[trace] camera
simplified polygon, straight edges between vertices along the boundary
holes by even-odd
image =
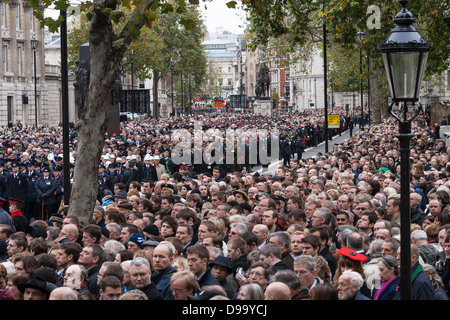
[[[441,277],[443,276],[446,265],[446,261],[444,260],[438,260],[436,263],[435,268],[437,272]]]

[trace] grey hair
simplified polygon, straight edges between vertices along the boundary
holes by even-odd
[[[310,272],[316,270],[317,268],[316,262],[315,261],[313,257],[309,255],[301,255],[303,256],[299,256],[294,262],[294,265],[304,265]]]
[[[285,244],[285,248],[288,250],[289,250],[290,244],[290,238],[289,233],[288,233],[285,231],[277,231],[275,232],[274,232],[269,236],[274,237],[278,237],[278,241]]]
[[[423,230],[415,230],[411,233],[410,238],[411,236],[411,242],[413,239],[420,240],[427,240],[428,238],[426,232]]]
[[[351,276],[351,278],[350,282],[351,286],[357,288],[357,290],[361,289],[364,283],[364,281],[361,274],[352,270],[347,270],[343,272],[341,276],[347,275]]]
[[[157,246],[157,247],[160,246],[164,245],[168,246],[169,250],[169,257],[172,257],[176,251],[176,249],[172,243],[168,241],[161,241]]]
[[[137,266],[138,267],[143,265],[147,266],[148,270],[151,270],[150,264],[148,260],[146,258],[140,257],[135,257],[131,262],[129,268],[131,273],[131,270],[133,266]]]

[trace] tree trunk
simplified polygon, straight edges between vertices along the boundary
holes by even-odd
[[[153,98],[153,115],[154,119],[158,119],[160,115],[159,113],[160,111],[158,105],[158,86],[160,73],[156,70],[153,70],[153,86],[152,90]]]
[[[383,74],[384,70],[373,70],[370,76],[371,95],[372,107],[371,105],[372,113],[372,120],[374,124],[380,124],[384,117],[388,116],[387,107],[387,101],[384,92],[383,84],[379,75]]]
[[[114,33],[108,16],[99,12],[94,13],[91,23],[90,38],[90,79],[89,88],[81,114],[76,126],[78,137],[77,153],[72,191],[70,199],[68,215],[78,217],[81,223],[91,223],[93,209],[96,204],[98,188],[98,168],[108,122],[108,110],[111,92],[116,76],[116,71],[122,59],[120,50],[113,47],[114,40]]]

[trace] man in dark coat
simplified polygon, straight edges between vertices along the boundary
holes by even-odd
[[[205,246],[200,244],[196,244],[187,248],[187,257],[190,271],[195,275],[199,285],[201,289],[201,287],[209,285],[221,285],[214,277],[211,273],[211,270],[208,265],[209,261],[209,251]]]
[[[56,199],[55,200],[58,207],[63,199],[64,193],[64,178],[63,165],[57,165],[53,171],[53,177],[56,183],[54,195]],[[56,210],[55,212],[52,213],[56,213]],[[69,174],[69,172],[66,173]]]
[[[28,188],[28,182],[27,177],[19,172],[20,168],[18,162],[14,162],[11,164],[12,172],[8,177],[6,182],[7,186],[7,190],[6,192],[7,198],[12,198],[21,200],[25,201]]]
[[[49,219],[51,215],[52,215],[58,211],[58,205],[56,201],[55,194],[56,189],[57,185],[53,177],[51,177],[51,169],[47,167],[43,169],[43,175],[36,180],[35,187],[36,199],[37,205],[41,208],[42,212],[42,219],[45,220]],[[41,217],[38,218],[41,219]]]
[[[306,147],[302,140],[302,137],[300,136],[298,136],[296,141],[295,144],[295,151],[297,154],[297,160],[301,160],[302,158],[302,152],[303,154]]]
[[[98,195],[97,199],[101,204],[102,202],[102,198],[106,195],[105,191],[107,190],[111,192],[112,194],[114,191],[114,186],[112,183],[111,177],[105,172],[106,167],[102,162],[99,166],[98,179]]]
[[[145,179],[150,179],[155,182],[157,181],[157,176],[156,169],[154,165],[154,161],[153,157],[149,154],[146,154],[144,158],[144,163],[141,167],[140,172],[140,181],[147,180]]]
[[[28,190],[26,195],[25,204],[25,216],[30,222],[32,218],[33,219],[41,219],[41,214],[40,207],[37,203],[37,197],[35,189],[35,184],[37,180],[42,174],[34,169],[35,161],[29,161],[27,165],[27,170],[26,174],[28,181]]]
[[[132,181],[139,181],[139,173],[137,169],[135,168],[136,164],[136,160],[129,160],[128,162],[128,166],[124,171],[122,174],[121,178],[121,182],[125,185],[126,191],[128,191],[129,186]]]
[[[291,147],[291,141],[289,140],[289,136],[286,135],[284,140],[281,142],[280,151],[283,161],[283,166],[288,166],[290,161]]]
[[[155,283],[151,282],[151,272],[150,265],[147,259],[140,257],[136,257],[131,261],[130,268],[130,275],[131,279],[134,289],[140,290],[144,292],[149,300],[163,300],[163,296],[160,292],[156,287]]]

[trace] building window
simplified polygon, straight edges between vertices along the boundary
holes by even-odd
[[[31,9],[29,10],[30,14],[29,13],[30,22],[29,20],[30,26],[30,31],[34,32],[34,17],[33,10]]]
[[[449,91],[450,87],[450,70],[448,70],[447,73],[447,88]]]
[[[0,8],[1,12],[0,13],[1,25],[2,27],[6,27],[6,7],[5,2],[1,2],[0,4]]]
[[[20,8],[20,4],[16,4],[18,5],[15,7],[16,26],[16,30],[21,30],[21,21]]]
[[[7,60],[8,52],[8,47],[7,45],[3,45],[2,48],[2,70],[3,72],[7,72],[8,70],[8,58]]]
[[[22,75],[22,49],[21,47],[17,47],[17,75],[20,76]]]

